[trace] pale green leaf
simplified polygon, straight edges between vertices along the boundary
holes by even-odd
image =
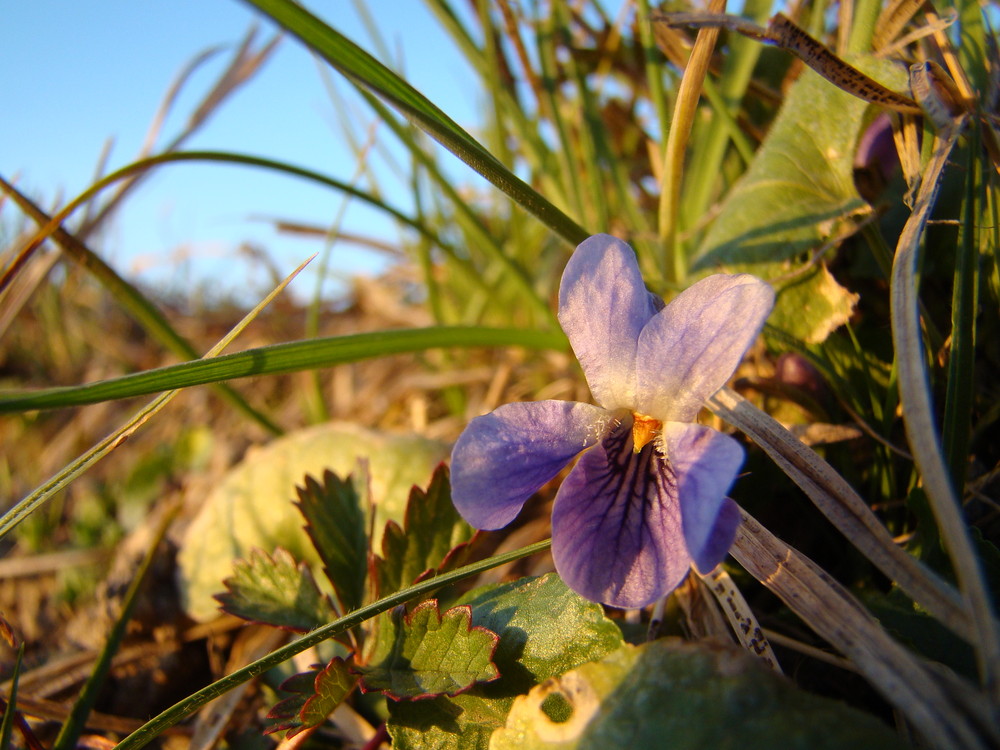
[[[376,432],[346,423],[330,423],[292,433],[250,452],[201,503],[201,510],[191,522],[178,555],[178,580],[183,604],[189,616],[202,621],[218,614],[213,595],[222,590],[221,581],[231,573],[232,560],[246,556],[251,548],[273,549],[281,545],[297,559],[310,563],[320,581],[321,561],[303,527],[302,518],[292,504],[298,486],[306,475],[321,475],[326,468],[344,476],[356,470],[358,459],[368,460],[372,494],[375,504],[375,530],[382,528],[388,519],[401,519],[411,486],[426,484],[435,466],[448,455],[448,446],[425,438]]]
[[[540,685],[515,700],[504,727],[493,734],[490,750],[604,750],[608,748],[649,748],[670,746],[671,750],[701,750],[705,748],[743,750],[841,750],[889,750],[906,746],[885,724],[846,705],[801,691],[741,649],[720,643],[687,643],[672,639],[655,641],[637,647],[625,646],[598,663],[589,663]]]

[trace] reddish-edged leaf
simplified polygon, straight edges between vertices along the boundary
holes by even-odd
[[[381,616],[364,666],[358,669],[362,674],[361,687],[365,692],[379,691],[394,699],[412,699],[457,694],[480,682],[489,682],[500,676],[492,657],[499,638],[494,632],[471,624],[471,607],[459,605],[441,614],[436,600],[426,600],[407,615],[402,606]]]
[[[331,602],[319,589],[306,563],[297,563],[285,549],[277,548],[273,556],[259,549],[252,549],[248,559],[235,561],[233,575],[224,581],[227,591],[216,595],[222,609],[229,613],[251,621],[264,623],[298,632],[305,632],[333,619],[335,615]]]
[[[414,487],[411,491],[405,514],[403,527],[392,521],[387,522],[382,540],[382,555],[375,558],[375,578],[378,596],[386,596],[421,578],[438,571],[460,556],[460,548],[472,537],[472,529],[458,514],[452,502],[448,468],[442,463],[436,470],[426,490]]]
[[[358,682],[358,678],[343,659],[335,656],[324,669],[310,671],[292,676],[281,685],[281,690],[294,694],[276,704],[268,714],[268,719],[276,721],[264,732],[268,734],[286,730],[286,738],[290,738],[303,731],[322,724],[350,693]]]
[[[299,500],[297,505],[306,521],[306,530],[324,566],[324,570],[334,589],[344,614],[363,605],[368,561],[368,538],[364,507],[351,478],[344,480],[328,470],[323,473],[322,484],[310,476],[306,476],[304,486],[296,488]]]

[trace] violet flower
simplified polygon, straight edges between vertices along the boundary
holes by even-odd
[[[760,330],[774,303],[772,287],[750,275],[714,275],[699,281],[666,305],[646,290],[632,249],[609,235],[594,235],[581,244],[568,262],[561,282],[558,315],[598,405],[553,400],[508,404],[471,421],[455,445],[452,456],[453,501],[461,514],[475,528],[496,529],[511,523],[529,497],[580,454],[580,458],[558,490],[552,513],[552,551],[556,568],[568,586],[588,599],[627,609],[645,606],[677,588],[692,565],[707,573],[724,558],[733,542],[740,512],[727,493],[743,462],[744,452],[735,439],[695,422],[704,401],[727,382]]]

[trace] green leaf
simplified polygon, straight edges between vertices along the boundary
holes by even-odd
[[[480,587],[462,597],[458,602],[472,607],[472,625],[488,628],[500,637],[493,659],[501,675],[499,679],[453,697],[439,697],[417,703],[405,702],[390,703],[389,731],[395,747],[401,750],[433,747],[442,750],[487,749],[491,733],[503,723],[515,696],[522,694],[546,679],[602,657],[620,648],[624,641],[617,625],[606,617],[602,607],[574,594],[555,573],[536,578],[528,578],[506,584]]]
[[[492,659],[499,636],[482,626],[472,626],[470,606],[456,606],[441,614],[436,600],[428,600],[421,603],[407,615],[403,607],[386,613],[379,618],[372,651],[367,656],[365,666],[359,668],[362,673],[361,685],[364,692],[379,691],[394,699],[413,699],[441,695],[454,695],[466,690],[475,683],[495,680],[500,675]]]
[[[419,437],[377,432],[347,423],[328,423],[292,433],[248,453],[244,460],[226,475],[202,503],[200,511],[192,521],[178,553],[178,579],[183,606],[190,616],[201,621],[216,616],[218,607],[212,595],[221,590],[221,581],[231,573],[233,559],[247,556],[253,547],[270,550],[280,546],[288,550],[295,559],[307,562],[323,586],[322,562],[302,526],[302,517],[292,505],[296,487],[306,475],[320,476],[327,469],[343,476],[355,470],[359,459],[367,459],[375,511],[374,528],[379,531],[389,519],[401,519],[411,486],[425,483],[436,465],[448,455],[448,445]]]
[[[215,595],[223,610],[244,619],[268,624],[298,632],[306,632],[334,618],[335,614],[329,599],[320,592],[308,566],[302,562],[297,563],[288,551],[278,548],[272,556],[259,549],[251,550],[249,559],[235,561],[233,576],[224,581],[227,592]]]
[[[452,503],[449,471],[442,463],[436,470],[426,491],[414,486],[408,500],[403,527],[391,520],[386,525],[382,540],[382,556],[376,558],[377,597],[390,594],[428,574],[435,572],[456,548],[468,541],[472,535],[472,529],[460,516]]]
[[[481,574],[486,571],[547,550],[551,545],[551,540],[544,540],[510,552],[501,553],[447,572],[372,603],[322,626],[197,690],[149,720],[118,743],[115,750],[138,750],[219,696],[331,638],[336,638],[366,621],[401,604],[420,598],[435,590]]]
[[[267,718],[276,721],[264,733],[268,734],[286,730],[285,738],[289,739],[305,730],[322,724],[353,690],[358,681],[357,675],[353,674],[348,664],[339,657],[334,657],[322,671],[317,669],[292,676],[281,685],[281,690],[294,694],[280,701],[268,713]]]
[[[801,691],[738,648],[720,643],[687,643],[671,639],[620,648],[600,662],[588,664],[548,681],[515,700],[504,727],[493,734],[490,750],[568,750],[665,747],[666,737],[672,750],[701,750],[705,748],[739,748],[743,750],[803,749],[816,750],[855,749],[885,750],[906,747],[896,734],[876,719],[842,704]]]
[[[342,612],[352,611],[364,603],[368,561],[368,536],[364,507],[351,479],[342,480],[329,469],[324,472],[322,485],[309,475],[305,479],[305,486],[296,488],[299,498],[298,507],[306,521],[306,531],[323,564],[325,572],[334,589]]]
[[[848,318],[858,297],[841,287],[822,266],[813,267],[812,253],[853,230],[853,217],[871,210],[857,192],[853,179],[853,156],[868,104],[832,85],[809,70],[791,88],[780,113],[750,167],[724,200],[720,211],[699,246],[692,269],[697,272],[750,272],[774,284],[778,293],[777,305],[768,323],[808,343],[818,343]],[[902,73],[888,62],[863,57],[851,61],[865,72],[899,90],[905,85]]]
[[[10,750],[11,744],[12,732],[17,712],[9,708],[17,705],[17,694],[25,647],[23,641],[17,647],[16,657],[10,679],[10,686],[3,717],[0,721],[0,750]]]

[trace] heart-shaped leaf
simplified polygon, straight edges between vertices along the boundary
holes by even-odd
[[[774,284],[778,292],[777,303],[768,323],[808,343],[821,343],[829,333],[847,320],[858,297],[838,284],[825,268],[813,260],[812,255],[854,230],[856,217],[871,210],[858,193],[853,180],[854,154],[868,104],[807,70],[789,90],[782,109],[747,171],[729,193],[698,248],[693,268],[696,273],[723,271],[752,273]],[[869,75],[898,90],[905,87],[905,74],[888,61],[861,57],[850,61]]]
[[[875,718],[837,702],[804,692],[737,647],[721,643],[687,643],[673,639],[656,641],[637,647],[625,646],[599,662],[591,663],[543,683],[515,700],[504,727],[493,734],[489,750],[590,750],[600,748],[645,748],[669,746],[673,750],[738,747],[742,750],[819,750],[851,749],[884,750],[906,747],[896,734]]]

